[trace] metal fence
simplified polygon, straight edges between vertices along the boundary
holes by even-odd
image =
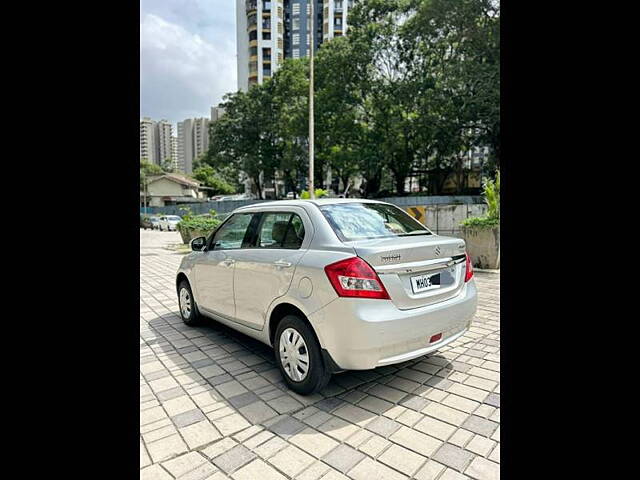
[[[460,230],[459,224],[466,218],[473,216],[481,216],[486,214],[487,208],[482,196],[409,196],[382,198],[378,200],[393,204],[405,210],[437,234],[457,236]],[[266,202],[272,200],[230,200],[219,202],[207,202],[159,207],[147,207],[146,213],[152,215],[184,215],[184,208],[189,208],[192,213],[196,215],[209,213],[213,208],[218,214],[218,218],[224,218],[232,211],[242,206]],[[140,213],[145,214],[145,207],[140,207]]]

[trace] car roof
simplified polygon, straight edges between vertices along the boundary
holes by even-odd
[[[304,206],[310,204],[314,204],[320,206],[324,205],[337,204],[360,203],[369,203],[386,204],[388,203],[375,200],[356,198],[321,198],[319,199],[311,199],[281,200],[256,203],[240,207],[237,210],[252,208],[257,208],[277,206],[281,207],[298,206]]]

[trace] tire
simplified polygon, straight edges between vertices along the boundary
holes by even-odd
[[[325,387],[331,378],[331,372],[326,366],[323,360],[319,343],[311,327],[299,317],[294,315],[287,315],[280,322],[276,331],[274,345],[276,360],[284,380],[292,391],[302,395],[309,395],[318,391]],[[290,375],[291,365],[284,367],[280,346],[282,334],[286,331],[291,341],[291,334],[296,333],[301,336],[307,348],[303,348],[302,343],[298,349],[290,350],[290,352],[297,351],[297,355],[307,350],[307,357],[302,353],[301,367],[304,363],[304,358],[308,359],[308,369],[303,376],[298,369],[292,375],[302,376],[302,380],[295,380]]]
[[[198,325],[202,319],[196,303],[194,299],[190,285],[188,281],[182,280],[178,287],[178,297],[180,314],[184,323],[187,325],[192,326]],[[183,311],[183,301],[187,299],[190,303],[190,309],[187,311]],[[186,295],[183,299],[183,290],[186,290]]]

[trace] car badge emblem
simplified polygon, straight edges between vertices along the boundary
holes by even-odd
[[[436,256],[440,256],[441,253],[440,246],[436,246],[434,252],[434,253]]]
[[[396,255],[383,256],[379,257],[381,258],[381,261],[386,262],[396,261],[401,259],[401,255],[399,254],[394,254]]]

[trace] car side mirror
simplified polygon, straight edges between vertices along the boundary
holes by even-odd
[[[201,237],[197,237],[191,240],[191,247],[192,251],[202,251],[204,248],[206,244],[206,237],[202,236]]]

